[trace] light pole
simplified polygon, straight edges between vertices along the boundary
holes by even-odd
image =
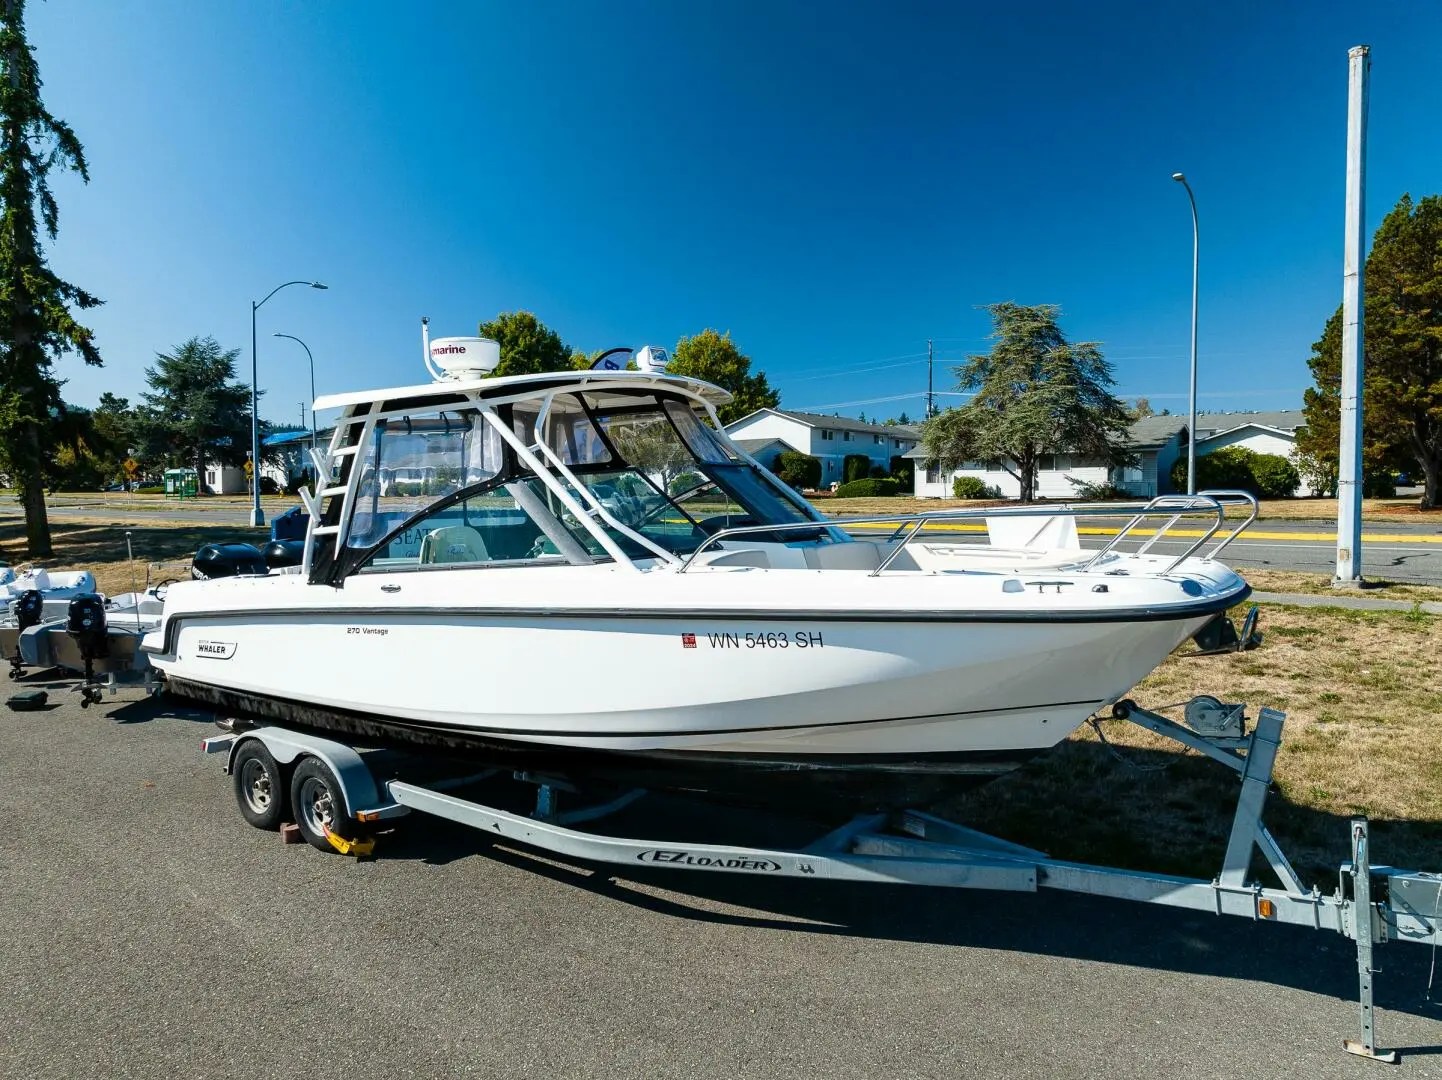
[[[1199,232],[1196,206],[1193,193],[1183,173],[1178,172],[1171,175],[1173,180],[1182,184],[1187,191],[1192,214],[1194,238],[1192,300],[1190,380],[1189,387],[1189,420],[1187,494],[1191,495],[1196,493],[1196,456],[1195,452],[1197,411],[1196,401],[1197,389],[1197,316]]]
[[[300,344],[307,354],[310,374],[310,398],[312,406],[311,421],[311,447],[313,451],[316,447],[317,435],[313,406],[316,397],[315,388],[313,355],[307,344],[299,338],[292,335],[277,332],[272,335],[275,337],[293,340]],[[304,425],[304,406],[302,412],[302,424]]]
[[[258,420],[258,379],[256,313],[261,306],[282,289],[294,285],[307,285],[313,288],[325,290],[327,286],[317,281],[294,280],[279,285],[258,302],[252,300],[252,392],[251,396],[252,414],[252,487],[253,500],[250,521],[252,528],[264,525],[264,516],[261,509],[259,485],[260,475],[259,431]]]

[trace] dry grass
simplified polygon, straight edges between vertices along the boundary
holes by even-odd
[[[127,559],[126,534],[130,532],[135,558],[135,575],[143,585],[147,563],[188,562],[202,544],[232,542],[263,543],[269,532],[243,525],[196,526],[192,524],[119,526],[68,519],[51,523],[55,558],[36,560],[34,564],[57,570],[93,570],[99,590],[112,594],[131,591],[132,569]],[[14,565],[26,564],[23,522],[9,521],[0,524],[0,559]],[[159,576],[176,576],[171,572]]]
[[[1244,569],[1246,579],[1257,591],[1329,596],[1356,596],[1405,601],[1442,601],[1442,586],[1421,585],[1388,581],[1384,579],[1368,579],[1368,587],[1360,593],[1339,592],[1332,588],[1330,576],[1301,572],[1255,568]]]
[[[1347,854],[1347,818],[1364,813],[1374,820],[1379,856],[1392,864],[1435,869],[1442,860],[1442,618],[1408,613],[1382,613],[1267,605],[1261,610],[1266,642],[1257,652],[1192,658],[1186,645],[1134,691],[1135,701],[1153,709],[1205,693],[1250,705],[1249,713],[1267,705],[1287,712],[1286,733],[1265,818],[1305,881],[1324,885]],[[1087,728],[1021,771],[942,806],[942,813],[1064,858],[1210,877],[1219,869],[1238,788],[1234,772],[1133,725],[1106,720],[1101,729],[1127,760],[1122,761]]]

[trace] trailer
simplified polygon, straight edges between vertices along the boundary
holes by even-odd
[[[1211,881],[1064,861],[917,810],[862,815],[800,847],[771,848],[619,836],[578,826],[610,816],[647,793],[628,791],[605,801],[562,810],[561,802],[583,794],[564,779],[496,769],[417,782],[402,775],[379,778],[359,748],[333,739],[238,717],[222,721],[228,733],[203,740],[206,753],[224,753],[241,813],[255,827],[277,829],[292,819],[302,838],[322,851],[370,855],[376,841],[365,830],[408,813],[424,813],[484,831],[488,836],[573,858],[619,866],[657,866],[672,870],[1028,892],[1053,889],[1336,933],[1356,942],[1360,1038],[1343,1042],[1346,1052],[1379,1061],[1396,1061],[1396,1053],[1377,1049],[1373,1005],[1374,950],[1390,940],[1436,946],[1442,941],[1442,875],[1374,864],[1366,818],[1350,821],[1350,859],[1340,867],[1338,886],[1331,894],[1304,886],[1262,818],[1285,718],[1281,712],[1263,708],[1251,725],[1243,707],[1200,696],[1187,703],[1183,724],[1124,700],[1113,706],[1112,718],[1136,724],[1208,756],[1240,775],[1240,789],[1221,869]],[[535,786],[534,810],[523,815],[452,793],[456,789],[482,785],[502,774]],[[1247,877],[1254,851],[1262,855],[1282,885],[1267,888]]]

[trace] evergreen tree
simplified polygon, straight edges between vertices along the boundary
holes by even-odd
[[[192,337],[168,354],[157,354],[157,365],[146,369],[146,378],[152,392],[143,394],[145,403],[139,411],[136,426],[144,460],[162,465],[186,465],[194,468],[202,484],[208,460],[236,467],[244,462],[250,443],[250,390],[246,384],[236,381],[235,365],[240,350],[224,350],[213,337]]]
[[[74,351],[92,366],[102,363],[91,332],[76,320],[70,309],[90,309],[101,303],[96,297],[59,278],[49,267],[38,236],[41,226],[52,240],[58,229],[58,208],[47,179],[52,169],[71,169],[88,183],[88,171],[82,145],[70,127],[47,111],[40,97],[41,82],[35,58],[25,36],[24,0],[4,0],[0,16],[0,389],[0,453],[13,476],[25,510],[27,550],[31,558],[53,555],[45,504],[45,469],[53,444],[54,421],[65,411],[53,365],[60,355]]]
[[[1009,302],[991,305],[995,344],[989,354],[973,355],[956,370],[959,390],[974,392],[966,406],[949,409],[923,423],[923,443],[929,460],[948,472],[966,460],[995,460],[1019,482],[1022,502],[1035,498],[1039,459],[1044,453],[1078,453],[1119,465],[1133,460],[1124,443],[1130,415],[1112,392],[1112,371],[1095,343],[1069,343],[1057,324],[1059,309],[1054,305],[1025,306]]]

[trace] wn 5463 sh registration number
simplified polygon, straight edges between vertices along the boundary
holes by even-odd
[[[764,649],[821,648],[825,646],[822,633],[814,631],[784,632],[708,633],[705,638],[712,648]]]

